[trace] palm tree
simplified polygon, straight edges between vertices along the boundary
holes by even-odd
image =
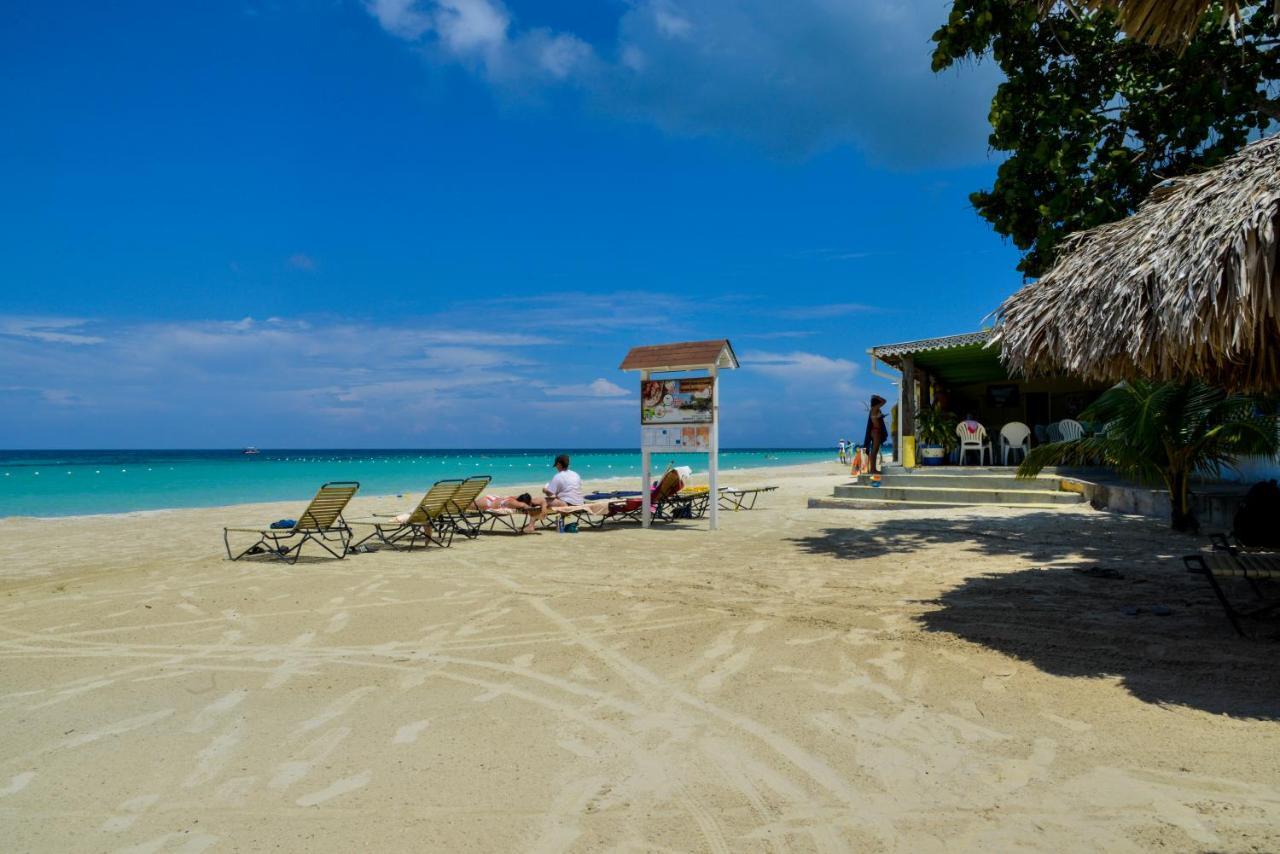
[[[1190,477],[1194,474],[1214,475],[1223,467],[1232,468],[1240,457],[1275,457],[1280,450],[1280,432],[1275,414],[1265,414],[1258,398],[1230,393],[1195,380],[1186,383],[1132,381],[1109,388],[1081,417],[1104,425],[1099,434],[1076,440],[1045,444],[1033,449],[1019,468],[1018,477],[1033,477],[1048,465],[1104,463],[1122,476],[1149,485],[1163,485],[1169,490],[1173,530],[1186,531],[1199,527],[1190,506]]]
[[[1234,30],[1242,18],[1242,6],[1246,10],[1259,4],[1257,0],[1065,0],[1066,5],[1073,10],[1089,10],[1106,9],[1115,13],[1121,26],[1129,37],[1156,46],[1184,48],[1198,32],[1203,17],[1214,5],[1221,5],[1221,22]],[[1042,17],[1057,6],[1058,0],[1037,0]],[[1273,14],[1280,19],[1280,0],[1272,0]]]

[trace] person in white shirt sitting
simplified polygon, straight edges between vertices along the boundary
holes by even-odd
[[[578,506],[584,504],[581,478],[578,474],[570,469],[570,457],[566,454],[560,454],[555,459],[554,464],[557,472],[543,490],[546,497],[548,506]]]

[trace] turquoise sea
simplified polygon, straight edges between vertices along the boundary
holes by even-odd
[[[314,450],[262,449],[259,455],[247,456],[239,450],[128,451],[0,451],[0,516],[57,516],[308,499],[323,481],[359,480],[362,495],[422,493],[435,480],[479,474],[492,475],[495,486],[546,481],[551,476],[555,450]],[[723,449],[719,456],[722,482],[733,486],[732,469],[788,465],[836,459],[834,449]],[[594,480],[623,476],[640,477],[639,451],[572,450],[573,465],[590,489]],[[708,463],[706,454],[655,456],[653,466],[660,472],[671,462],[705,472]]]

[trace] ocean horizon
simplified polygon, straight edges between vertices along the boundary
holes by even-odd
[[[0,450],[0,516],[68,516],[308,499],[324,481],[358,480],[362,495],[421,495],[436,479],[491,474],[494,487],[541,482],[551,478],[553,458],[561,449],[263,449],[257,455],[246,455],[242,449],[167,450]],[[748,468],[790,465],[835,460],[834,448],[736,448],[720,450],[721,485],[734,485],[733,471]],[[640,452],[633,449],[569,449],[575,467],[589,489],[594,481],[620,477],[640,478]],[[670,464],[691,466],[696,473],[708,470],[708,454],[654,454],[653,468],[660,472]]]

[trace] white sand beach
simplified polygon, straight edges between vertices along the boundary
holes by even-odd
[[[220,526],[296,515],[301,503],[76,518],[0,520],[0,833],[5,851],[979,851],[1280,851],[1280,683],[1273,645],[1236,639],[1203,580],[1186,573],[1176,558],[1199,542],[1170,534],[1163,523],[1079,508],[882,511],[808,510],[804,501],[847,479],[836,464],[732,473],[734,485],[778,483],[753,512],[723,513],[719,532],[692,521],[643,530],[632,524],[568,535],[458,537],[452,549],[305,559],[294,566],[224,559]],[[357,498],[356,511],[405,509],[407,499]],[[1122,570],[1123,580],[1086,578],[1070,568],[1097,564]],[[1171,617],[1145,613],[1151,604],[1169,605]]]

